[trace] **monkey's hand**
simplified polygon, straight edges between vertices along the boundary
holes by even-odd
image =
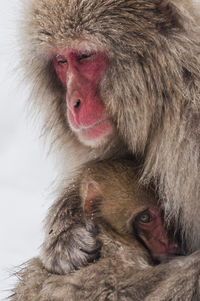
[[[47,270],[53,273],[60,274],[65,274],[72,270],[76,270],[83,266],[86,266],[88,263],[96,261],[100,255],[101,244],[96,238],[97,230],[94,224],[88,222],[85,224],[72,224],[68,229],[64,230],[58,234],[56,234],[53,232],[49,234],[49,239],[43,243],[42,252],[41,258],[44,265]]]

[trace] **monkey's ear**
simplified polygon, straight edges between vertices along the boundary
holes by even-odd
[[[85,214],[90,215],[94,212],[94,208],[99,199],[102,197],[102,191],[100,186],[98,182],[91,180],[93,181],[89,181],[86,185],[83,200],[83,210]]]

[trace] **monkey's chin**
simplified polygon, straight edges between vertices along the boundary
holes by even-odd
[[[87,146],[94,148],[101,147],[99,146],[104,146],[110,142],[115,131],[113,123],[109,120],[106,120],[102,122],[97,124],[92,127],[84,128],[75,133],[76,134],[81,143],[82,143]]]

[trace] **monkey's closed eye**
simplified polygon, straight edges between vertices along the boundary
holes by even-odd
[[[148,209],[138,214],[135,218],[135,222],[146,224],[152,222],[152,221],[154,218],[154,216],[150,213]]]
[[[95,54],[93,53],[89,53],[91,54],[83,54],[78,57],[78,61],[80,61],[91,57]]]
[[[68,63],[67,59],[66,59],[62,56],[58,54],[58,55],[55,56],[56,63],[62,65],[63,64],[67,64]]]

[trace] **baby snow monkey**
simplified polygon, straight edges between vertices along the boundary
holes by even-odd
[[[79,193],[87,226],[92,231],[97,231],[97,237],[101,245],[100,257],[97,261],[79,269],[64,275],[58,275],[49,273],[39,258],[32,259],[20,275],[20,280],[10,300],[15,301],[52,301],[103,300],[144,300],[151,290],[152,286],[163,279],[163,263],[158,265],[154,263],[164,261],[178,253],[178,248],[174,241],[167,233],[163,225],[162,214],[157,199],[152,191],[140,186],[137,179],[136,170],[132,161],[105,161],[88,164],[83,170],[79,185]]]

